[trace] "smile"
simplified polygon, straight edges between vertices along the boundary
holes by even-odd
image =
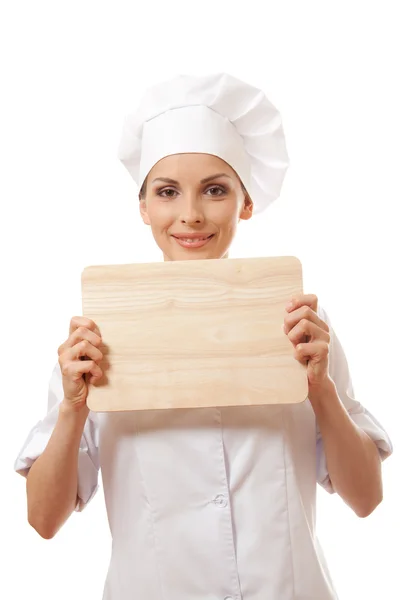
[[[199,248],[204,246],[215,236],[212,234],[208,236],[198,236],[200,235],[195,236],[191,235],[190,237],[178,236],[174,235],[172,236],[177,242],[181,246],[187,248]]]

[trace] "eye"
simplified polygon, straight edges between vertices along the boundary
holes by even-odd
[[[226,194],[227,192],[227,190],[222,186],[214,186],[216,185],[209,187],[206,191],[206,193],[209,193],[210,191],[210,195],[214,197],[218,197]]]
[[[174,198],[177,193],[173,188],[164,188],[162,189],[157,191],[157,195],[158,195],[165,198]]]

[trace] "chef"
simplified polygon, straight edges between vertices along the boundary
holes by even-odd
[[[16,460],[14,469],[27,478],[28,520],[43,538],[52,538],[74,510],[83,511],[98,490],[98,473],[101,468],[106,505],[113,544],[102,600],[332,600],[337,598],[316,534],[316,484],[340,496],[359,518],[368,516],[382,500],[381,462],[393,451],[390,438],[376,419],[355,397],[345,354],[328,316],[312,293],[289,298],[282,325],[293,346],[293,356],[307,369],[308,399],[300,404],[218,408],[218,396],[213,408],[93,413],[86,406],[88,387],[102,377],[101,331],[93,320],[78,316],[71,319],[68,339],[58,348],[58,361],[50,378],[47,414],[30,432]],[[166,260],[226,259],[240,223],[266,209],[279,195],[288,161],[280,115],[263,92],[225,73],[211,76],[175,78],[148,89],[136,111],[125,119],[118,155],[139,187],[139,212]]]

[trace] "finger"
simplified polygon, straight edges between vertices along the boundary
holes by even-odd
[[[287,312],[291,312],[296,309],[304,305],[308,306],[317,312],[318,303],[318,299],[316,295],[312,294],[300,294],[298,295],[294,295],[286,306]]]
[[[320,361],[327,359],[329,352],[329,346],[326,342],[322,341],[314,341],[316,342],[301,343],[296,346],[295,351],[295,357],[304,360],[310,359],[313,360],[317,359]]]
[[[329,327],[318,315],[312,308],[307,305],[304,305],[299,308],[288,314],[284,318],[284,329],[285,333],[289,333],[289,331],[303,319],[309,320],[328,333],[330,331]]]
[[[101,335],[98,327],[94,321],[85,317],[75,316],[70,320],[69,335],[70,335],[77,329],[80,327],[84,327],[96,333],[100,336]]]
[[[91,373],[96,379],[101,378],[103,373],[100,367],[93,361],[67,361],[62,367],[62,376],[70,378],[74,381],[77,381],[83,374],[87,373]]]
[[[288,333],[288,337],[295,346],[302,342],[311,342],[319,340],[323,341],[329,344],[330,340],[330,336],[328,332],[320,327],[315,323],[307,319],[301,319]]]
[[[60,347],[59,350],[59,355],[67,349],[71,348],[80,341],[86,340],[98,348],[102,343],[102,339],[99,335],[83,326],[78,327]]]
[[[101,334],[96,326],[95,332],[82,325],[73,331],[73,332],[65,342],[59,346],[58,350],[58,354],[61,355],[67,349],[72,347],[79,341],[86,339],[91,343],[96,346],[100,346],[102,342]]]
[[[70,348],[67,348],[63,355],[65,360],[77,360],[83,357],[88,357],[96,362],[102,360],[103,354],[99,349],[94,346],[87,340],[82,340]]]
[[[87,383],[92,384],[96,383],[100,378],[101,380],[102,375],[103,375],[101,371],[101,374],[97,374],[93,375],[93,374],[88,378]],[[90,371],[91,373],[93,372],[91,371]]]

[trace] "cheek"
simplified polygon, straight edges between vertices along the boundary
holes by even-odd
[[[218,224],[221,229],[227,234],[231,234],[235,233],[238,223],[239,217],[239,213],[237,209],[236,204],[233,206],[227,207],[223,210],[219,216],[218,220]]]
[[[239,218],[240,214],[240,207],[236,195],[232,195],[224,200],[219,202],[215,200],[215,204],[210,206],[213,220],[217,224],[225,229],[234,229]]]
[[[169,226],[172,219],[170,210],[168,210],[167,206],[160,203],[150,202],[148,205],[148,216],[152,229],[158,231],[165,228]]]

